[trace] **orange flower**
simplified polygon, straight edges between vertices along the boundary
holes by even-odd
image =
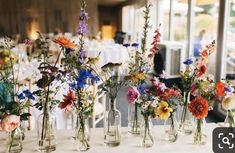
[[[225,96],[225,84],[222,82],[220,81],[216,83],[216,91],[219,97],[220,96]]]
[[[202,119],[206,117],[208,115],[209,107],[208,100],[202,97],[198,97],[194,99],[193,99],[189,105],[188,107],[190,112],[198,119]]]
[[[69,106],[70,108],[72,104],[77,100],[73,91],[72,90],[68,90],[70,91],[66,94],[68,95],[64,95],[63,103],[62,101],[59,105],[59,107],[62,109],[69,109]]]
[[[209,55],[207,50],[203,50],[201,53],[201,56],[205,58],[207,58]]]
[[[62,36],[57,38],[53,41],[58,44],[64,48],[69,49],[74,49],[75,47],[74,43],[73,43],[68,39],[65,37]]]
[[[205,74],[207,68],[206,67],[204,63],[200,63],[202,64],[199,64],[198,68],[197,77],[199,77],[203,75],[204,74]]]

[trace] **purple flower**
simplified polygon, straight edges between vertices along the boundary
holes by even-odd
[[[28,39],[25,39],[24,42],[26,45],[31,46],[33,44],[32,40]]]
[[[82,10],[80,13],[79,19],[78,34],[83,35],[87,34],[88,32],[88,26],[87,21],[89,17],[88,18],[88,13],[85,12],[85,10]]]
[[[127,95],[127,99],[129,103],[135,103],[138,99],[140,96],[140,94],[137,88],[135,87],[130,87],[128,90]]]
[[[189,58],[187,59],[182,63],[186,65],[191,65],[193,62],[193,60]]]
[[[81,50],[80,53],[80,57],[81,59],[85,59],[87,56],[87,52],[83,50]]]
[[[234,88],[230,86],[225,86],[225,91],[228,93],[233,93],[234,92]]]

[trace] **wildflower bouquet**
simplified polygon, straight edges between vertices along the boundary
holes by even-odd
[[[190,101],[190,96],[193,91],[198,90],[200,91],[197,93],[201,96],[207,96],[208,99],[210,97],[209,92],[204,90],[199,89],[203,89],[201,85],[209,84],[211,80],[208,80],[206,76],[205,76],[207,68],[206,66],[209,55],[214,52],[215,48],[215,41],[214,41],[209,45],[207,45],[205,49],[201,51],[201,57],[195,60],[195,63],[192,59],[188,59],[184,61],[185,66],[186,64],[186,69],[183,71],[181,71],[181,76],[183,87],[184,95],[184,99],[181,105],[182,105],[182,109],[179,127],[179,129],[182,133],[187,134],[191,134],[192,132],[191,128],[192,124],[191,123],[191,119],[188,110],[188,105]]]
[[[79,19],[78,35],[79,39],[79,44],[75,46],[75,44],[64,37],[60,37],[54,40],[54,42],[60,45],[62,50],[64,54],[64,58],[62,59],[62,63],[64,68],[67,73],[66,79],[70,86],[70,90],[67,95],[64,95],[64,99],[59,105],[61,109],[70,109],[74,110],[77,116],[76,130],[74,138],[77,142],[78,150],[82,150],[84,151],[90,149],[89,140],[89,135],[87,121],[88,117],[92,114],[93,110],[95,95],[92,90],[90,84],[99,81],[95,64],[99,59],[99,57],[89,58],[85,49],[85,38],[88,31],[87,27],[88,15],[86,11],[86,5],[85,0],[81,0],[81,9]]]
[[[35,99],[30,91],[26,89],[22,91],[23,90],[19,88],[23,85],[19,83],[18,79],[15,74],[14,66],[16,62],[16,58],[11,51],[12,47],[12,41],[6,37],[2,43],[1,41],[0,48],[0,130],[4,131],[9,132],[9,137],[7,141],[7,152],[16,152],[14,151],[21,152],[22,150],[22,142],[23,137],[22,133],[20,129],[21,122],[27,120],[31,113],[28,113],[28,109],[31,105],[30,101]]]
[[[224,120],[225,125],[223,126],[235,127],[235,120],[234,116],[235,108],[235,102],[234,87],[230,82],[225,80],[220,80],[222,81],[218,81],[215,86],[215,92],[217,96],[218,101],[221,103],[223,110],[224,108],[227,112],[227,115],[225,121]]]
[[[152,71],[152,63],[154,55],[158,52],[158,47],[160,40],[160,36],[159,30],[155,30],[154,42],[152,43],[153,47],[150,50],[150,52],[147,52],[146,44],[147,38],[148,29],[150,28],[149,21],[150,17],[149,14],[151,5],[147,3],[147,0],[146,3],[144,13],[144,17],[145,21],[143,29],[143,35],[141,41],[141,50],[138,50],[138,44],[134,43],[131,46],[135,48],[135,56],[132,56],[132,60],[129,64],[129,73],[125,78],[129,83],[130,88],[128,90],[128,94],[127,96],[129,104],[130,102],[129,109],[129,114],[128,116],[129,120],[130,132],[133,134],[140,134],[141,114],[141,110],[143,102],[143,101],[147,99],[142,99],[142,97],[137,94],[137,89],[141,86],[145,86],[147,81],[147,77],[150,72],[151,69]],[[128,46],[127,44],[126,47]]]

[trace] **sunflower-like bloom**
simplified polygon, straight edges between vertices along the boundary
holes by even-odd
[[[53,41],[58,44],[62,47],[68,49],[74,50],[75,46],[75,44],[70,41],[70,40],[65,37],[62,36],[57,38]]]
[[[204,118],[208,115],[209,107],[208,100],[202,97],[198,97],[194,99],[193,99],[189,105],[188,107],[190,112],[198,119],[202,119]]]
[[[163,101],[161,101],[159,106],[154,110],[156,111],[154,111],[156,116],[160,116],[158,117],[162,120],[166,120],[170,117],[172,112],[173,112],[173,109],[169,107],[169,104],[167,102]]]

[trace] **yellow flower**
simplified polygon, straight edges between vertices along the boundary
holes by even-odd
[[[166,120],[171,116],[171,112],[173,112],[173,109],[169,107],[168,103],[164,101],[161,101],[160,105],[155,109],[155,114],[157,117],[158,115],[161,120]]]
[[[140,81],[145,80],[147,77],[145,73],[141,72],[135,74],[135,78],[139,80]]]

